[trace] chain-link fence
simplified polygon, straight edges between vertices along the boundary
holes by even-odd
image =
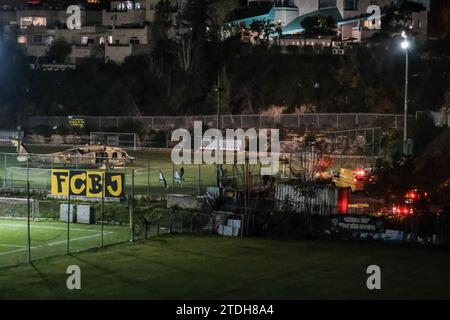
[[[56,170],[65,170],[82,171],[89,170],[100,172],[123,174],[125,182],[124,187],[125,194],[131,194],[132,190],[136,196],[152,199],[158,199],[163,198],[170,193],[190,195],[196,196],[205,194],[208,187],[217,186],[217,165],[199,164],[192,164],[174,165],[170,156],[170,152],[164,151],[139,151],[133,154],[137,157],[130,163],[123,161],[119,166],[115,166],[115,161],[122,161],[118,159],[106,158],[101,155],[92,157],[73,155],[64,152],[57,154],[32,154],[0,153],[0,192],[9,194],[20,193],[25,194],[28,182],[33,193],[46,195],[51,193],[52,185],[52,172]],[[221,180],[234,187],[242,186],[244,182],[242,165],[233,165],[223,164],[220,169]],[[250,181],[250,187],[257,186],[262,183],[260,172],[261,168],[259,163],[248,167],[253,177]]]
[[[69,157],[58,154],[25,154],[5,153],[0,155],[1,162],[0,169],[0,267],[13,265],[44,258],[81,251],[170,232],[217,232],[217,227],[211,220],[211,216],[198,212],[172,212],[165,207],[164,198],[169,194],[199,195],[205,194],[207,187],[216,185],[216,167],[209,165],[192,165],[174,166],[167,155],[152,154],[151,159],[140,159],[133,163],[117,167],[108,165],[109,158]],[[104,193],[108,189],[107,174],[117,174],[124,178],[123,191],[114,198],[107,197]],[[55,188],[63,190],[62,181],[56,178],[61,171],[66,171],[69,187],[85,191],[80,193],[55,194]],[[89,173],[97,174],[106,183],[98,196],[90,198],[89,194],[94,188],[94,178],[91,182],[88,177]],[[233,166],[223,166],[222,172],[233,173]],[[80,180],[72,180],[72,173],[81,176]],[[236,184],[242,183],[236,178]]]
[[[301,127],[330,127],[338,129],[346,129],[360,127],[403,128],[404,115],[392,114],[346,113],[312,113],[310,114],[290,114],[268,115],[261,114],[245,115],[222,115],[219,120],[222,128],[247,128],[280,127],[294,128]],[[84,117],[86,123],[86,127],[96,130],[107,131],[113,129],[118,129],[133,123],[137,123],[145,128],[158,130],[184,128],[188,129],[193,127],[194,121],[202,121],[205,125],[213,128],[217,127],[217,117],[213,115],[205,115],[203,116],[155,117],[98,117],[88,116]],[[28,127],[47,126],[63,128],[67,128],[69,123],[69,118],[65,117],[50,117],[36,116],[34,117],[29,117],[25,125]],[[416,116],[409,116],[409,120],[414,120]]]

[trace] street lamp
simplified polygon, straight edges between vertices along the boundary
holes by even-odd
[[[401,44],[401,48],[405,51],[405,57],[406,61],[405,66],[405,89],[404,112],[404,119],[403,142],[403,151],[404,155],[408,155],[408,140],[407,135],[408,113],[408,89],[409,67],[409,52],[408,50],[410,46],[410,41],[409,43],[408,37],[405,31],[403,31],[402,34],[403,40]]]

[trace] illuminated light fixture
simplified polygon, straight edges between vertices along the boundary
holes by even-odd
[[[407,49],[409,48],[409,42],[406,40],[404,40],[401,44],[402,49],[406,50]]]
[[[401,35],[404,40],[402,41],[401,45],[402,49],[406,50],[407,49],[408,49],[410,45],[408,39],[408,37],[405,31],[402,31]]]

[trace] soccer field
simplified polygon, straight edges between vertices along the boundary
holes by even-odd
[[[43,221],[37,222],[33,221],[30,225],[31,245],[31,255],[33,260],[59,255],[67,253],[67,242],[68,228],[67,223],[56,221]],[[24,220],[0,219],[0,267],[9,266],[29,261],[28,260],[28,251],[27,222]],[[70,252],[76,252],[101,246],[102,233],[100,225],[92,225],[70,224]],[[130,238],[129,226],[120,226],[104,225],[103,240],[105,245],[126,241]]]
[[[184,179],[182,185],[173,180],[174,170],[180,169],[182,166],[173,166],[171,159],[171,153],[168,151],[129,151],[130,155],[136,158],[133,164],[126,167],[117,168],[112,171],[125,173],[126,177],[126,186],[127,192],[131,192],[132,171],[134,170],[135,174],[135,193],[145,195],[161,195],[170,192],[197,195],[199,191],[203,192],[207,186],[214,186],[216,183],[216,170],[214,165],[182,165],[185,170]],[[2,186],[18,188],[25,188],[27,180],[29,178],[31,188],[41,190],[49,190],[51,186],[51,172],[52,166],[48,163],[40,163],[32,162],[28,168],[26,164],[17,160],[17,155],[9,153],[15,152],[14,148],[8,147],[0,147],[0,177]],[[32,146],[29,150],[34,153],[41,154],[66,150],[68,148],[63,148]],[[167,183],[167,189],[160,180],[160,172],[162,172]],[[76,169],[75,165],[74,167],[64,167],[67,169]],[[227,167],[231,172],[231,166]]]
[[[253,238],[228,238],[213,236],[166,235],[135,243],[125,243],[90,252],[58,257],[12,268],[0,269],[0,298],[63,299],[318,299],[424,299],[450,299],[450,256],[447,251],[370,243],[339,243],[315,241],[283,241]],[[81,290],[68,290],[66,286],[67,275],[66,270],[69,265],[78,265],[82,271]],[[366,286],[367,276],[366,270],[369,265],[378,265],[381,270],[381,290],[369,291]]]

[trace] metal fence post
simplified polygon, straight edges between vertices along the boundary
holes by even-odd
[[[68,198],[67,223],[67,254],[70,254],[70,222],[71,204],[71,194],[70,185],[69,187]]]
[[[172,163],[172,193],[174,192],[175,182],[175,176],[174,178],[175,170],[175,165],[176,164]]]
[[[201,191],[201,166],[199,163],[198,168],[198,194],[200,197]]]
[[[7,179],[7,156],[5,153],[4,158],[4,185],[3,183],[4,187],[6,187]]]
[[[132,178],[131,193],[131,197],[129,206],[130,214],[130,230],[131,232],[130,237],[130,241],[133,242],[135,241],[135,234],[134,215],[134,183],[135,173],[133,169],[132,172]]]
[[[105,172],[103,172],[102,175],[102,189],[101,208],[101,247],[105,246],[104,245],[104,207],[105,189]]]
[[[31,231],[30,220],[31,216],[30,199],[30,185],[28,180],[27,183],[27,239],[28,259],[28,263],[31,263]]]
[[[147,198],[150,198],[150,160],[147,160]]]

